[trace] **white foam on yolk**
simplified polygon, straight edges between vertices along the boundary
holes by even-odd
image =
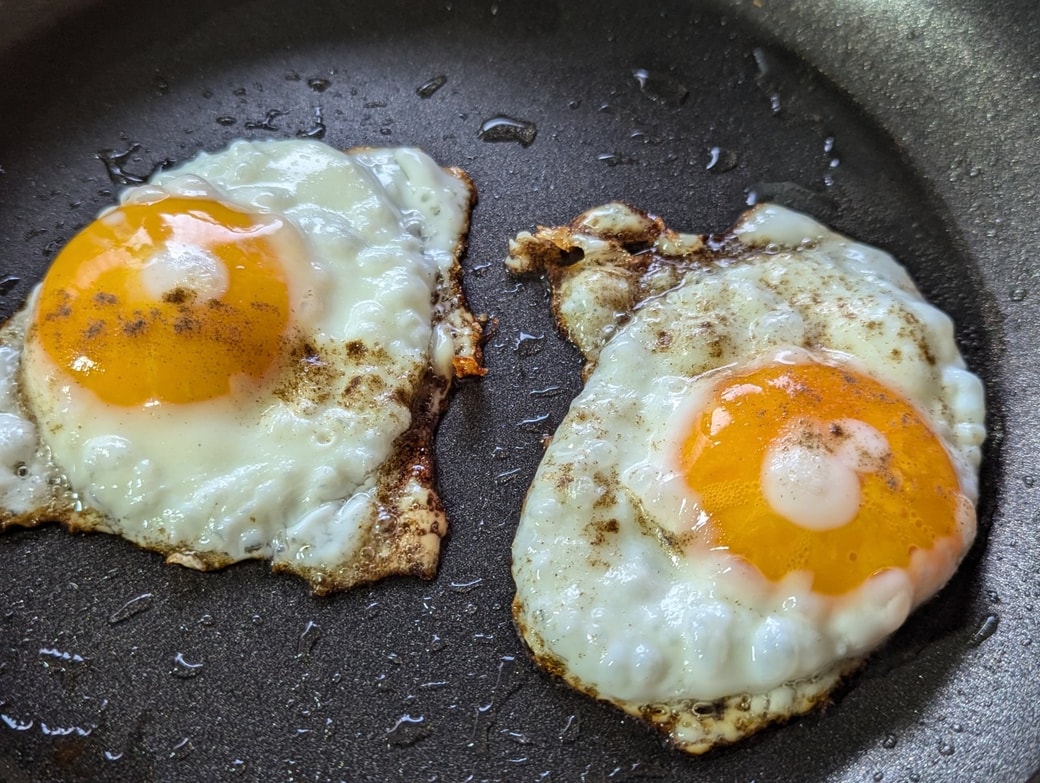
[[[164,243],[141,269],[141,281],[149,296],[159,301],[167,293],[179,288],[191,290],[200,300],[220,299],[227,291],[229,284],[229,275],[223,262],[208,249],[173,240]]]
[[[876,472],[881,468],[889,451],[888,441],[880,431],[865,422],[852,419],[842,419],[827,423],[801,418],[771,444],[763,461],[761,483],[763,495],[773,510],[793,523],[810,530],[821,531],[839,528],[851,522],[857,515],[861,501],[860,473]]]

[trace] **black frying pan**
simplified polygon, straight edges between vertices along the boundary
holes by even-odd
[[[6,2],[0,12],[0,317],[15,311],[60,245],[112,200],[118,184],[238,137],[270,138],[322,132],[334,146],[412,144],[470,172],[480,191],[465,265],[471,304],[499,320],[487,347],[488,377],[459,387],[438,436],[439,482],[453,525],[435,582],[396,579],[319,600],[301,582],[252,562],[209,575],[180,569],[115,537],[68,534],[54,526],[0,536],[0,780],[557,781],[684,780],[1026,781],[1040,766],[1040,653],[1036,466],[1040,288],[1032,262],[1037,226],[1040,8],[1028,0],[871,2],[748,0],[649,3],[608,0],[591,9],[559,0],[320,2]],[[509,546],[523,496],[542,448],[578,387],[579,357],[556,335],[540,284],[510,280],[501,266],[507,239],[521,228],[566,222],[583,209],[613,198],[627,199],[685,230],[723,230],[752,197],[800,208],[903,259],[928,296],[956,316],[963,352],[987,383],[990,411],[979,542],[955,580],[883,648],[826,710],[702,759],[686,758],[626,716],[572,692],[530,664],[510,623]],[[480,124],[500,113],[536,123],[531,145],[480,140]],[[416,89],[443,74],[446,84],[425,99]]]

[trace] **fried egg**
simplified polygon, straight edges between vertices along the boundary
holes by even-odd
[[[508,265],[515,272],[546,272],[559,325],[584,354],[586,381],[548,447],[527,495],[513,545],[514,620],[537,663],[580,690],[647,721],[684,751],[699,754],[824,703],[835,686],[949,580],[975,537],[980,448],[985,436],[983,387],[957,351],[951,319],[923,299],[905,270],[888,254],[835,233],[805,215],[775,205],[759,205],[744,214],[725,236],[675,234],[660,220],[616,202],[585,212],[569,226],[522,233],[511,243]]]
[[[312,139],[255,143],[239,141],[219,153],[205,153],[122,194],[119,205],[106,210],[67,244],[21,310],[0,329],[0,527],[58,520],[71,529],[116,533],[181,565],[207,570],[250,558],[271,560],[274,568],[302,575],[320,593],[395,574],[433,576],[447,520],[433,486],[432,435],[453,376],[481,374],[480,325],[466,307],[459,263],[475,191],[463,171],[443,169],[418,149],[359,149],[345,154]]]

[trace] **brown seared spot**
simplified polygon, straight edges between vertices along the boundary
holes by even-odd
[[[574,482],[573,467],[570,463],[564,463],[556,473],[557,478],[555,484],[556,489],[560,490],[564,490]]]
[[[164,293],[162,297],[162,301],[169,304],[182,305],[193,303],[197,297],[197,292],[192,289],[184,287],[177,287]]]
[[[105,292],[99,292],[94,295],[93,299],[95,303],[100,306],[108,306],[118,304],[118,298],[113,294]]]
[[[138,313],[135,319],[122,322],[122,330],[123,334],[129,337],[134,337],[139,335],[144,332],[148,325],[146,320]]]
[[[593,508],[600,509],[606,508],[616,504],[616,496],[614,488],[614,482],[609,478],[598,475],[594,478],[597,482],[598,486],[602,488],[602,493],[593,504]]]
[[[462,378],[476,376],[480,377],[487,374],[487,369],[482,366],[480,358],[472,356],[455,356],[452,361],[455,377]]]
[[[311,340],[304,338],[297,338],[288,349],[287,366],[273,392],[276,397],[284,402],[291,404],[295,401],[307,401],[318,404],[327,402],[331,394],[331,386],[340,373]]]
[[[606,544],[615,536],[620,532],[620,522],[615,518],[609,519],[596,519],[588,523],[585,527],[585,537],[594,548],[601,548]]]
[[[201,331],[202,323],[192,315],[182,311],[182,314],[174,321],[173,326],[174,332],[179,335]]]
[[[59,301],[55,308],[45,312],[41,309],[39,317],[46,321],[51,321],[70,317],[72,315],[71,302],[72,298],[68,291],[63,289],[57,296]]]
[[[295,568],[287,564],[275,564],[275,570],[293,571],[309,580],[315,593],[320,595],[397,574],[429,579],[435,576],[439,553],[439,540],[447,531],[447,522],[443,506],[434,489],[433,438],[436,423],[447,398],[448,382],[428,370],[414,389],[411,398],[412,425],[394,441],[389,458],[380,466],[376,478],[376,503],[369,516],[369,526],[359,553],[351,562],[331,569]]]
[[[363,341],[359,340],[348,341],[344,346],[344,349],[347,357],[357,360],[363,358],[367,352],[367,348]]]
[[[403,406],[407,406],[411,397],[411,387],[406,384],[401,384],[392,388],[391,388],[387,396],[394,402]]]
[[[919,341],[919,348],[925,360],[929,365],[934,366],[938,363],[935,355],[929,342],[922,336]]]

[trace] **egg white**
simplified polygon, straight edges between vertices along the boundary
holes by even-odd
[[[696,753],[739,738],[770,722],[808,710],[948,579],[974,537],[978,463],[985,433],[982,382],[964,367],[948,316],[923,300],[903,268],[886,253],[843,237],[804,215],[776,206],[762,205],[743,215],[726,240],[709,248],[706,238],[669,233],[659,221],[618,203],[588,211],[569,227],[519,235],[511,246],[509,266],[516,272],[547,270],[559,323],[586,355],[588,379],[550,443],[529,491],[513,544],[514,617],[537,661],[576,687],[661,727],[680,748]],[[887,569],[836,601],[813,593],[808,576],[795,572],[776,584],[724,552],[675,549],[669,532],[689,528],[700,512],[671,456],[720,375],[762,363],[812,361],[848,366],[902,393],[923,413],[951,456],[965,500],[958,539],[926,559],[915,557],[908,569]]]

